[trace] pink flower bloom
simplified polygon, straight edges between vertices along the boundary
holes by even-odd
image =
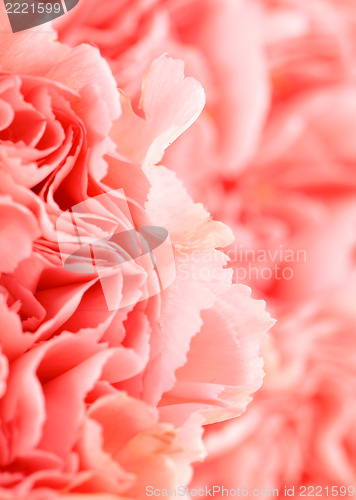
[[[348,293],[330,297],[296,310],[289,310],[278,322],[275,328],[273,342],[267,343],[265,354],[267,375],[262,389],[243,417],[212,429],[206,436],[206,445],[209,453],[207,461],[202,465],[197,466],[194,485],[207,484],[222,484],[227,488],[277,488],[283,497],[284,486],[295,487],[297,496],[301,485],[328,486],[332,485],[341,486],[354,486],[356,478],[356,438],[354,426],[356,378],[355,373],[355,325],[354,294]],[[323,498],[328,496],[323,489]]]
[[[252,394],[261,384],[263,371],[258,348],[272,322],[262,303],[252,300],[247,287],[231,284],[231,271],[226,269],[227,257],[219,250],[233,241],[229,227],[213,220],[201,204],[195,205],[173,173],[158,165],[167,146],[191,125],[204,107],[204,91],[194,79],[184,77],[183,64],[164,56],[156,60],[144,80],[141,101],[141,116],[133,111],[129,98],[118,90],[108,67],[95,48],[85,45],[72,49],[52,40],[51,34],[37,30],[15,35],[0,32],[3,91],[0,102],[4,110],[0,141],[0,203],[6,207],[6,217],[0,217],[1,254],[0,297],[0,346],[0,451],[0,496],[14,500],[63,498],[72,499],[94,495],[96,499],[115,497],[141,498],[149,478],[162,488],[188,483],[191,475],[190,462],[202,458],[201,424],[219,421],[243,412]],[[157,226],[165,229],[172,243],[176,276],[171,285],[160,293],[151,293],[150,286],[160,278],[154,269],[149,273],[144,260],[128,259],[125,266],[112,266],[100,275],[93,269],[73,272],[69,265],[81,263],[84,254],[76,253],[78,240],[105,241],[98,259],[109,260],[126,247],[109,242],[114,232],[139,231],[142,226]],[[102,281],[107,279],[115,307],[108,307]],[[123,191],[126,206],[109,193]],[[200,363],[197,351],[201,350],[211,365]],[[61,261],[67,249],[71,259],[67,268]],[[220,340],[214,337],[219,324]],[[228,367],[223,361],[229,353]]]

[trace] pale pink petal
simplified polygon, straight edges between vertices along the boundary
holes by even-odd
[[[97,444],[93,447],[87,446],[92,439],[89,434],[83,435],[79,447],[81,458],[91,468],[97,476],[96,485],[105,485],[109,492],[114,490],[118,494],[130,498],[136,498],[144,494],[146,486],[150,484],[168,488],[187,483],[191,476],[190,462],[203,457],[203,451],[201,445],[200,419],[193,419],[180,429],[175,429],[172,425],[159,423],[157,410],[148,406],[144,403],[127,397],[123,392],[115,395],[108,396],[95,403],[88,412],[90,419],[101,427],[103,450],[98,449],[100,438],[96,430],[93,435]],[[105,463],[115,472],[111,477],[112,482],[106,479]],[[121,435],[114,431],[118,426],[122,429]]]
[[[9,273],[15,270],[20,261],[30,256],[32,252],[32,246],[33,242],[40,234],[40,232],[35,218],[29,210],[22,206],[13,202],[10,197],[0,196],[0,236],[1,240],[0,253],[0,271]]]
[[[186,364],[176,371],[177,382],[174,388],[165,395],[160,403],[161,415],[166,419],[180,419],[185,411],[190,412],[193,407],[196,411],[199,403],[208,423],[227,419],[238,415],[245,411],[253,393],[261,386],[264,374],[260,346],[274,322],[266,312],[264,301],[256,301],[251,298],[249,289],[241,284],[233,287],[216,298],[213,308],[202,312],[203,325],[198,334],[192,339]]]
[[[163,155],[165,148],[189,127],[199,115],[204,105],[205,100],[203,89],[196,80],[184,77],[184,66],[183,62],[163,56],[153,63],[143,83],[140,107],[144,114],[144,118],[139,117],[132,109],[129,99],[122,93],[121,100],[123,110],[121,118],[116,122],[111,134],[117,145],[117,149],[120,154],[134,162],[141,163],[148,166],[159,162]]]

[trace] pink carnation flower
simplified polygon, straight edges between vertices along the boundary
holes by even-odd
[[[141,102],[141,117],[133,111],[129,99],[118,91],[108,66],[95,48],[85,45],[72,49],[53,40],[52,33],[35,30],[13,35],[2,12],[0,40],[1,89],[0,164],[0,202],[5,209],[0,217],[1,254],[0,271],[0,347],[0,462],[0,497],[11,500],[65,498],[141,498],[147,481],[162,488],[187,484],[191,475],[191,462],[202,458],[201,425],[242,413],[252,394],[262,383],[262,365],[258,347],[272,323],[261,302],[252,301],[248,287],[231,284],[231,272],[226,269],[227,258],[220,250],[232,241],[231,231],[224,224],[213,221],[202,205],[194,204],[173,173],[158,165],[167,146],[195,121],[204,104],[204,91],[194,79],[184,77],[182,63],[163,56],[154,62],[144,81]],[[78,239],[87,238],[88,245],[104,240],[106,244],[93,247],[108,261],[124,249],[109,240],[113,228],[139,230],[141,226],[162,227],[169,236],[176,275],[167,276],[173,283],[159,294],[149,292],[160,276],[147,272],[147,259],[127,259],[127,265],[105,268],[102,274],[95,271],[74,272],[70,265],[83,263],[83,253],[77,253]],[[101,280],[105,279],[116,307],[108,307]],[[123,191],[127,205],[115,204],[109,194]],[[63,215],[72,213],[75,222],[57,226]],[[68,265],[63,265],[63,249],[73,248]]]
[[[88,40],[98,46],[113,68],[116,79],[137,102],[136,75],[146,70],[150,57],[167,51],[187,61],[187,72],[203,82],[207,93],[207,107],[193,127],[167,151],[164,160],[166,165],[179,174],[193,195],[208,207],[215,217],[229,224],[236,236],[236,245],[229,248],[236,281],[250,284],[255,292],[273,302],[280,323],[274,343],[266,355],[267,383],[245,416],[230,423],[213,425],[207,433],[208,461],[197,468],[193,486],[220,484],[228,488],[279,488],[282,497],[284,485],[351,485],[355,483],[354,433],[352,427],[354,408],[353,354],[355,341],[352,332],[354,316],[349,305],[354,296],[344,287],[355,268],[355,151],[352,133],[356,123],[354,78],[355,58],[355,8],[353,2],[336,0],[235,2],[163,1],[119,3],[107,2],[103,9],[89,0],[82,0],[82,6],[58,24],[59,36],[71,43]],[[196,361],[202,347],[193,345],[200,334],[192,340],[187,364],[176,371],[177,383],[162,399],[163,404],[173,396],[190,402],[187,396],[203,389],[202,383],[191,385],[190,359]],[[347,306],[342,306],[337,298],[324,298],[337,290]],[[204,368],[210,375],[213,363],[207,355]],[[231,365],[226,351],[221,357],[226,367]],[[275,357],[282,366],[272,365]],[[169,415],[164,407],[161,414]]]

